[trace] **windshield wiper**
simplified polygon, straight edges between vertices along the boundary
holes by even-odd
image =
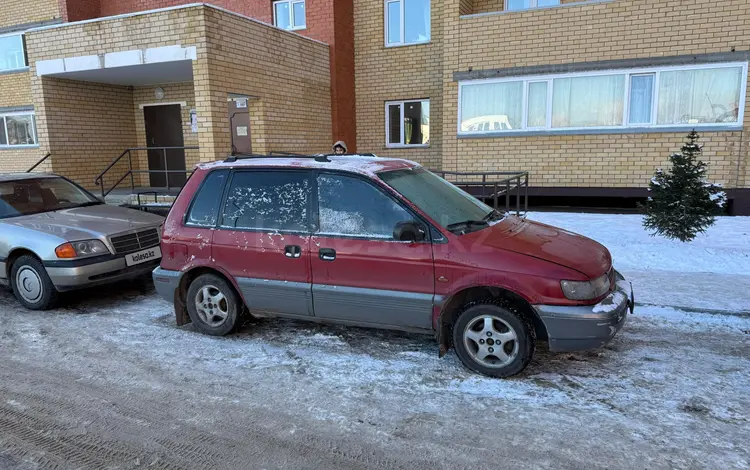
[[[503,218],[505,214],[495,209],[492,210],[492,211],[485,216],[481,221],[488,222],[496,220]]]
[[[447,225],[446,228],[451,231],[458,230],[463,228],[464,229],[459,231],[462,233],[466,233],[465,229],[479,228],[483,228],[489,225],[487,221],[483,220],[467,220]]]

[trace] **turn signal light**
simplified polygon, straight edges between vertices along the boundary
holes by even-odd
[[[76,251],[71,243],[65,243],[65,244],[58,246],[55,250],[57,257],[63,259],[69,259],[78,257]]]

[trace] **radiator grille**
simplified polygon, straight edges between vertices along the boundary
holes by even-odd
[[[159,244],[159,238],[158,229],[152,228],[124,235],[116,236],[109,238],[112,244],[116,254],[127,254],[155,246]]]

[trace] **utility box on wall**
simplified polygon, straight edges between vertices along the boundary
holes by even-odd
[[[228,101],[228,114],[231,133],[231,147],[232,153],[244,153],[248,154],[252,153],[252,147],[250,125],[249,102],[251,98],[249,96],[235,95],[230,94]]]

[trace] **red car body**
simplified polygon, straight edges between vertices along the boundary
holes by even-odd
[[[597,242],[568,231],[508,215],[477,230],[460,233],[450,230],[383,180],[382,175],[392,171],[417,169],[416,163],[395,159],[352,157],[333,158],[327,163],[314,158],[256,158],[199,165],[176,200],[163,228],[161,265],[153,275],[159,293],[175,302],[178,325],[189,322],[185,296],[191,280],[204,273],[216,273],[233,285],[250,311],[258,316],[284,316],[376,327],[436,333],[443,353],[451,346],[450,331],[463,306],[490,296],[511,302],[533,326],[536,338],[548,340],[552,350],[579,350],[602,346],[620,329],[633,305],[632,292],[613,267],[609,251]],[[200,228],[185,222],[194,197],[209,173],[216,170],[247,171],[270,169],[321,172],[331,172],[363,179],[414,213],[429,228],[429,242],[412,243],[378,239],[347,238],[316,233],[314,227],[307,233],[288,233],[265,230],[236,230],[216,224]],[[574,301],[566,296],[560,281],[589,282],[607,275],[609,288],[594,298]],[[334,253],[335,260],[327,259],[326,253]]]

